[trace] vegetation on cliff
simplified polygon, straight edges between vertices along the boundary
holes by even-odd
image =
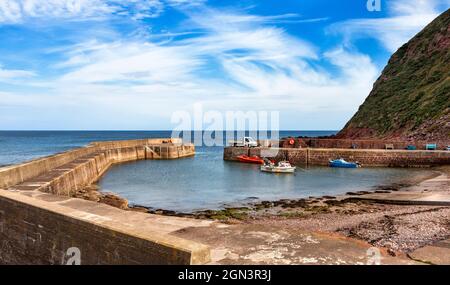
[[[372,91],[358,111],[337,136],[343,138],[395,138],[419,140],[438,140],[443,141],[450,140],[450,8],[437,18],[412,39],[393,54],[381,75],[375,83]]]

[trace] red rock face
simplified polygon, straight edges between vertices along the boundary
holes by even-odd
[[[415,141],[450,142],[450,9],[449,9],[437,18],[412,39],[393,54],[378,80],[374,84],[373,89],[352,119],[346,125],[335,137],[341,139],[377,139]]]
[[[336,136],[337,139],[357,139],[378,138],[376,130],[368,128],[346,128],[339,132]]]
[[[441,50],[450,49],[450,39],[447,35],[446,37],[445,34],[450,34],[450,26],[448,26],[446,32],[444,33],[440,33],[436,35],[428,49],[429,54],[437,50]]]
[[[446,114],[438,119],[427,121],[416,129],[406,134],[404,129],[400,129],[396,130],[386,135],[382,136],[377,135],[376,131],[372,129],[358,128],[347,128],[340,132],[336,137],[342,139],[373,139],[377,138],[380,139],[395,140],[418,141],[448,142],[450,142],[450,114]]]
[[[423,140],[436,141],[450,141],[450,114],[447,114],[433,121],[426,122],[422,125],[416,130],[407,135],[406,138],[411,139]]]

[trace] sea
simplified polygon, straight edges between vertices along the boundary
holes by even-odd
[[[404,178],[424,169],[378,168],[341,169],[323,167],[299,168],[294,175],[277,175],[260,172],[258,165],[250,165],[233,162],[223,161],[223,145],[212,145],[211,141],[206,141],[196,146],[196,156],[177,160],[146,160],[130,162],[114,165],[101,178],[98,183],[101,191],[114,193],[128,200],[131,205],[137,205],[157,209],[161,209],[187,213],[209,209],[221,209],[264,200],[296,199],[300,198],[337,195],[352,191],[371,190],[378,186],[401,182]],[[133,139],[171,137],[172,131],[0,131],[0,167],[23,162],[84,146],[94,141],[126,140]],[[313,137],[334,135],[337,131],[280,131],[278,137],[295,137],[306,136]],[[220,138],[225,143],[231,134],[224,132],[220,134],[209,134],[205,137]],[[196,135],[193,131],[189,136],[192,141]]]

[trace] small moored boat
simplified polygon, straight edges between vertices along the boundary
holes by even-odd
[[[252,157],[245,155],[241,155],[236,158],[241,162],[246,163],[259,164],[263,164],[264,162],[264,160],[258,156],[252,156]]]
[[[341,158],[340,159],[332,160],[329,161],[329,165],[330,167],[345,168],[357,168],[362,166],[357,162],[348,162]]]
[[[267,162],[263,165],[261,167],[261,171],[265,172],[274,173],[294,173],[296,169],[296,167],[291,165],[288,161],[282,161],[275,165],[275,164],[271,162]]]

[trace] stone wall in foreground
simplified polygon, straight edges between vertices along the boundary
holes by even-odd
[[[166,234],[160,234],[162,225],[153,225],[157,230],[144,230],[146,223],[159,222],[147,216],[115,221],[111,215],[112,211],[123,211],[99,203],[71,198],[75,192],[94,182],[114,163],[143,159],[175,159],[195,155],[194,145],[182,145],[180,140],[160,139],[136,140],[93,143],[87,146],[51,156],[8,167],[0,168],[0,264],[66,264],[73,253],[69,249],[74,248],[81,251],[81,264],[204,264],[210,260],[210,251],[207,246]],[[70,206],[63,204],[54,204],[61,200],[70,201]],[[108,207],[100,209],[96,215],[90,212],[93,208]],[[117,215],[125,215],[125,211]]]
[[[419,150],[415,151],[399,150],[387,150],[367,149],[363,150],[357,149],[328,149],[306,148],[300,148],[296,149],[292,148],[250,148],[228,147],[224,149],[224,160],[236,160],[237,156],[244,154],[247,155],[256,155],[264,157],[268,157],[271,152],[276,160],[288,160],[297,165],[327,165],[330,159],[344,158],[349,161],[357,161],[366,166],[399,167],[424,167],[450,164],[450,151],[431,151]]]
[[[155,233],[150,234],[141,232],[137,229],[133,231],[120,230],[120,225],[106,226],[99,223],[107,218],[82,212],[81,208],[77,213],[72,209],[55,205],[16,193],[0,190],[0,264],[68,264],[75,250],[79,250],[81,265],[96,264],[185,264],[202,264],[209,261],[209,248],[203,245],[172,236]],[[75,218],[74,214],[80,216]]]

